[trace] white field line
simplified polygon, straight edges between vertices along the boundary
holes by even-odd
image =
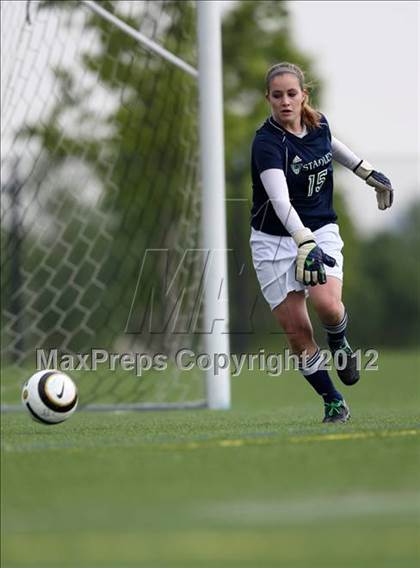
[[[9,453],[21,453],[51,450],[60,450],[81,451],[87,449],[96,449],[117,447],[122,448],[138,447],[146,451],[188,451],[219,448],[236,448],[248,446],[272,446],[286,444],[305,444],[373,439],[395,438],[420,436],[420,429],[407,429],[403,430],[380,430],[374,431],[322,434],[282,437],[276,432],[250,434],[240,438],[233,438],[215,439],[207,438],[188,441],[164,439],[160,442],[155,440],[148,440],[144,438],[135,438],[127,440],[118,439],[95,441],[76,441],[62,442],[48,441],[14,444],[6,442],[2,442],[2,451]],[[33,431],[30,435],[37,435]]]

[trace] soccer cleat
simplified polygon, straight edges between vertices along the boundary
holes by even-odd
[[[330,402],[324,402],[325,415],[322,423],[335,423],[339,422],[344,423],[348,421],[351,417],[349,408],[344,400],[337,399]]]
[[[346,339],[344,337],[342,341],[339,345],[330,345],[330,347],[336,363],[337,373],[340,379],[345,385],[350,386],[358,382],[360,378],[360,373],[357,367],[357,358]]]

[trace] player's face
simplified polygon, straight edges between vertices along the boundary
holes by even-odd
[[[305,92],[301,90],[298,78],[294,74],[286,73],[273,77],[270,83],[270,90],[266,97],[271,107],[273,116],[277,122],[285,126],[290,126],[299,127],[301,123],[301,115],[303,102],[306,96]]]

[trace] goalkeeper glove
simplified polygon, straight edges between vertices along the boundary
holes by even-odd
[[[362,160],[354,170],[353,172],[364,180],[375,189],[377,200],[379,210],[384,210],[392,206],[393,200],[393,189],[390,180],[383,174],[374,170],[372,166],[366,161]]]
[[[320,247],[316,245],[315,237],[309,229],[305,228],[295,232],[292,235],[298,247],[298,253],[296,261],[296,267],[295,274],[296,280],[304,284],[313,286],[317,284],[325,284],[327,280],[324,264],[330,267],[334,267],[336,263],[335,259],[324,253]]]

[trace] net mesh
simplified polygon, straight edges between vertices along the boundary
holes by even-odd
[[[197,299],[200,295],[202,260],[199,249],[200,209],[198,183],[198,93],[195,79],[155,54],[79,2],[1,2],[2,36],[2,313],[3,395],[6,401],[14,399],[21,381],[35,370],[35,350],[57,350],[59,361],[63,355],[88,354],[84,367],[69,373],[78,380],[82,403],[167,403],[203,399],[203,378],[196,372],[180,373],[172,361],[181,348],[199,349],[199,335],[192,332],[192,323],[201,318]],[[101,2],[102,7],[190,64],[196,66],[195,3],[152,1]],[[92,366],[92,348],[127,356],[126,371],[121,364],[104,360],[95,371],[86,370]],[[139,355],[143,372],[138,376]],[[164,355],[157,366],[156,354]]]

